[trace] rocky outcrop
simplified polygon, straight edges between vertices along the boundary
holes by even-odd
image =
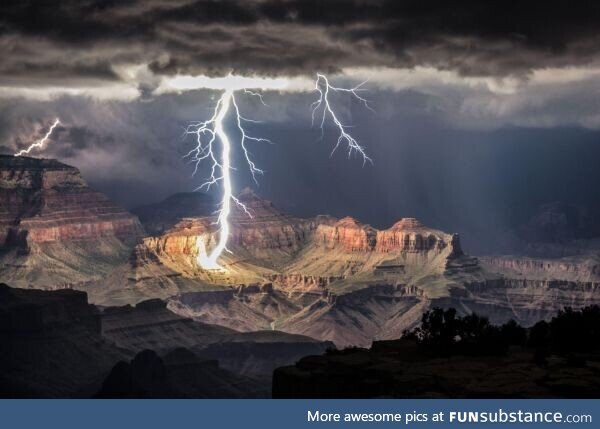
[[[217,290],[185,293],[172,299],[169,303],[169,308],[174,312],[184,317],[189,317],[201,322],[223,326],[243,332],[248,332],[273,329],[273,324],[276,320],[287,317],[300,311],[302,306],[295,302],[284,293],[264,285],[260,286],[249,285],[235,288],[225,288]]]
[[[219,367],[218,361],[202,359],[191,351],[184,348],[178,348],[161,357],[151,350],[145,350],[137,354],[130,362],[122,361],[115,365],[96,394],[95,398],[113,398],[124,399],[147,398],[269,398],[269,388],[268,383],[229,372]]]
[[[196,257],[198,253],[197,242],[199,238],[208,237],[212,234],[214,228],[211,224],[210,220],[206,218],[197,219],[193,218],[186,218],[177,223],[175,226],[164,234],[145,238],[140,248],[149,250],[160,256],[164,255],[172,256],[183,255]],[[137,250],[142,254],[147,253],[143,250]]]
[[[104,195],[89,188],[76,168],[65,165],[54,160],[36,159],[24,157],[0,156],[0,248],[9,249],[16,246],[23,252],[31,251],[37,244],[75,240],[93,240],[100,237],[114,236],[124,240],[135,241],[142,235],[141,226],[136,218],[112,202]]]
[[[265,259],[277,264],[284,260],[304,246],[316,227],[315,220],[298,219],[279,211],[268,201],[258,197],[251,190],[246,189],[236,198],[247,207],[247,212],[235,204],[230,217],[231,233],[228,245],[231,249],[236,249],[238,254],[244,257],[250,256],[259,260]],[[218,238],[214,217],[196,217],[182,219],[171,228],[161,235],[146,238],[142,245],[161,256],[173,259],[180,255],[194,260],[198,253],[197,240],[202,240],[210,247]]]
[[[345,218],[336,222],[327,221],[319,223],[315,232],[301,253],[285,267],[285,274],[298,274],[322,277],[340,277],[348,280],[356,278],[356,282],[388,280],[391,284],[412,282],[415,276],[443,276],[449,267],[453,269],[459,265],[453,263],[464,257],[458,235],[451,235],[424,226],[414,218],[402,219],[387,230],[377,230],[367,225],[363,225],[351,218]]]
[[[588,355],[590,366],[574,364],[565,358],[554,357],[543,365],[534,363],[534,351],[521,348],[512,348],[506,356],[469,356],[433,357],[420,350],[414,342],[405,340],[375,342],[371,349],[351,349],[318,356],[307,356],[294,365],[277,369],[273,378],[273,398],[423,398],[579,398],[583,397],[596,398],[600,393],[600,380],[594,364],[599,357],[597,353]]]
[[[222,326],[247,333],[264,330],[281,331],[332,343],[339,347],[360,345],[368,346],[374,338],[396,338],[419,321],[422,311],[430,302],[420,288],[404,285],[374,284],[349,291],[333,292],[326,288],[315,292],[310,290],[303,293],[274,288],[271,284],[241,286],[236,288],[182,294],[169,300],[169,309],[183,317],[188,317],[203,323]]]
[[[230,220],[230,237],[227,245],[231,252],[221,255],[221,262],[228,274],[225,279],[220,275],[209,275],[197,266],[196,259],[200,239],[210,249],[218,239],[214,217],[184,218],[163,234],[146,238],[141,246],[146,250],[136,250],[136,255],[147,255],[150,251],[157,255],[161,263],[173,271],[211,283],[232,284],[261,280],[286,290],[315,291],[322,290],[324,285],[359,273],[374,273],[388,277],[409,272],[406,267],[423,267],[429,265],[439,274],[444,273],[449,261],[463,256],[458,235],[451,235],[426,227],[414,218],[402,219],[386,230],[379,231],[350,217],[338,220],[324,215],[303,220],[278,211],[271,202],[259,197],[249,189],[245,189],[237,198],[246,207],[247,211],[234,204]]]

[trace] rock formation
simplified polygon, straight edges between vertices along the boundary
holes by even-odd
[[[76,168],[51,160],[22,157],[0,156],[0,230],[0,247],[7,248],[18,246],[22,252],[30,252],[40,243],[93,239],[105,236],[114,236],[127,240],[135,240],[140,237],[142,230],[136,218],[110,201],[106,196],[89,188]]]
[[[184,348],[178,348],[168,353],[162,358],[151,350],[145,350],[137,354],[130,362],[122,361],[116,364],[94,397],[99,398],[131,399],[142,398],[268,398],[270,394],[269,385],[255,379],[234,374],[220,368],[218,361],[202,359],[190,351]]]
[[[118,360],[126,356],[123,350],[118,349],[102,338],[100,312],[95,306],[88,304],[86,294],[78,291],[64,290],[51,292],[34,290],[14,289],[0,283],[0,341],[4,351],[0,355],[0,397],[8,398],[29,397],[83,397],[92,395],[99,377],[103,377]]]
[[[90,279],[108,271],[128,256],[132,245],[141,238],[143,230],[137,218],[116,205],[104,195],[89,188],[77,169],[53,160],[6,156],[0,156],[0,250],[5,254],[4,265],[0,270],[0,277],[17,285],[25,286],[63,287],[67,284]],[[42,279],[42,270],[47,278]]]
[[[273,398],[321,398],[325,399],[352,398],[552,398],[596,398],[599,394],[599,376],[592,365],[574,364],[567,359],[555,356],[543,365],[534,363],[534,351],[521,348],[512,348],[506,356],[467,356],[433,357],[419,350],[413,341],[396,340],[375,342],[370,350],[362,349],[350,349],[318,356],[307,356],[293,366],[280,368],[275,371],[273,381]],[[598,353],[587,356],[590,362],[598,360]]]
[[[348,252],[370,252],[375,248],[377,231],[373,228],[367,225],[362,225],[356,220],[350,217],[345,217],[332,225],[324,224],[319,225],[315,234],[315,242],[323,246],[328,249],[332,249],[339,246]]]

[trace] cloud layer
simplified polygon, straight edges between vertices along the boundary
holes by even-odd
[[[280,1],[268,0],[225,1],[205,0],[133,0],[110,2],[100,0],[60,1],[6,0],[0,7],[0,80],[5,93],[14,88],[12,94],[62,88],[75,94],[105,87],[124,98],[133,89],[148,93],[158,84],[157,76],[196,75],[221,76],[232,72],[239,75],[280,76],[314,75],[316,71],[332,73],[355,67],[413,68],[418,66],[452,71],[462,76],[527,77],[534,69],[568,67],[587,67],[599,65],[600,5],[594,2],[546,1],[542,2],[478,1],[452,2],[427,0],[423,1],[295,0]]]

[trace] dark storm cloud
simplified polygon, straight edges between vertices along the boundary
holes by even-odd
[[[135,1],[21,1],[3,1],[0,10],[0,79],[6,82],[24,81],[31,85],[61,78],[70,79],[119,80],[114,67],[123,64],[148,64],[155,74],[223,74],[231,71],[241,74],[313,74],[317,70],[330,72],[348,67],[364,66],[413,67],[422,65],[458,71],[462,74],[495,76],[524,75],[533,68],[591,64],[597,62],[600,27],[600,5],[596,2],[547,1],[543,2],[487,1],[344,1],[340,0],[242,1],[139,0]]]

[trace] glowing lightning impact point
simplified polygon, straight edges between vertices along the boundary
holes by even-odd
[[[55,128],[57,126],[60,124],[60,120],[57,118],[43,138],[37,142],[32,144],[26,149],[20,151],[14,154],[14,156],[22,156],[30,153],[31,150],[38,148],[42,148],[51,135]]]
[[[224,270],[218,261],[223,251],[228,251],[227,243],[230,232],[229,217],[233,203],[237,204],[249,217],[253,217],[247,208],[233,193],[230,171],[232,168],[230,158],[232,148],[230,139],[222,125],[231,107],[240,136],[239,142],[252,177],[256,181],[256,174],[263,174],[263,170],[259,169],[252,160],[247,145],[248,141],[271,143],[268,139],[252,137],[247,134],[243,126],[243,122],[259,122],[242,117],[232,89],[226,89],[218,100],[211,118],[206,121],[192,123],[185,130],[185,135],[193,134],[196,138],[196,146],[187,155],[195,165],[193,174],[195,175],[201,163],[206,160],[211,164],[210,177],[196,189],[209,188],[222,181],[223,193],[216,223],[219,227],[219,234],[217,244],[209,253],[203,238],[198,238],[197,243],[198,252],[197,263],[205,270]],[[353,88],[348,89],[331,86],[325,75],[318,73],[315,88],[319,94],[319,99],[312,104],[312,118],[314,123],[315,113],[322,111],[320,125],[322,133],[326,119],[330,117],[340,134],[332,153],[343,143],[347,144],[349,156],[356,152],[363,157],[363,163],[372,162],[363,148],[347,131],[348,126],[342,124],[331,105],[329,97],[330,92],[348,93],[356,98],[372,111],[366,100],[358,94],[364,82]],[[265,104],[260,93],[244,88],[244,93],[258,97],[263,105]],[[217,156],[215,147],[217,140],[221,143],[221,157]]]

